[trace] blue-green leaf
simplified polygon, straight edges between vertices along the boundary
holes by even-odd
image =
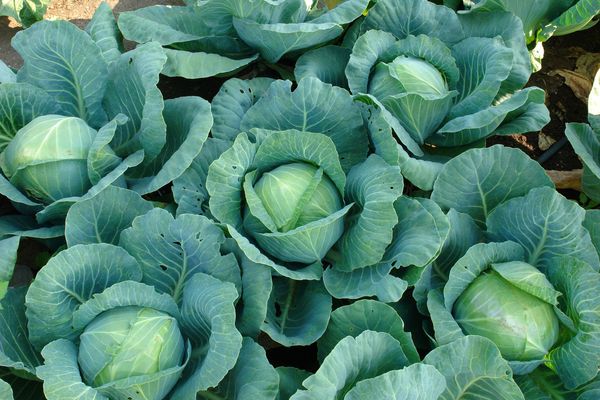
[[[171,394],[171,400],[178,400],[194,398],[198,392],[217,386],[235,365],[242,347],[242,337],[235,327],[235,311],[234,302],[238,299],[238,294],[233,284],[221,281],[203,273],[198,273],[191,277],[184,291],[181,311],[182,319],[182,330],[192,343],[192,347],[196,349],[180,381]]]
[[[490,214],[487,225],[490,239],[496,241],[512,240],[519,243],[525,248],[528,262],[544,271],[552,258],[558,256],[571,256],[579,258],[589,264],[596,272],[600,267],[600,261],[587,230],[582,225],[586,212],[576,203],[566,199],[552,188],[542,187],[531,190],[526,196],[512,199],[499,206]]]
[[[143,148],[146,158],[153,159],[159,154],[166,142],[166,125],[162,115],[164,106],[162,95],[157,87],[159,76],[166,59],[161,47],[155,43],[148,43],[121,55],[110,67],[108,76],[104,76],[104,80],[107,84],[106,92],[102,102],[109,118],[113,118],[120,113],[128,117],[127,123],[119,127],[110,145],[119,156],[124,156]]]
[[[446,388],[439,399],[493,398],[501,400],[525,400],[519,388],[512,378],[512,372],[507,362],[502,358],[498,349],[490,340],[477,336],[467,336],[449,344],[434,349],[422,360],[426,364],[432,365],[446,377]]]
[[[164,209],[156,208],[134,220],[132,226],[122,232],[119,245],[129,252],[138,262],[143,272],[142,282],[154,287],[160,292],[169,294],[180,304],[185,294],[185,287],[195,274],[200,273],[211,275],[225,282],[230,282],[239,287],[241,283],[239,268],[235,257],[231,254],[221,255],[221,247],[225,240],[222,230],[205,217],[196,215],[184,214],[176,218]]]
[[[204,215],[211,215],[208,204],[209,196],[206,186],[207,178],[209,167],[213,162],[220,157],[222,153],[230,147],[232,143],[225,140],[209,137],[205,142],[199,154],[193,161],[191,165],[176,179],[173,182],[172,190],[174,199],[177,204],[177,215],[185,213]]]
[[[49,114],[56,114],[60,112],[60,108],[54,101],[52,97],[43,90],[31,85],[24,83],[2,83],[0,86],[0,151],[2,151],[14,137],[18,130],[22,128],[37,117]]]
[[[261,99],[247,111],[241,123],[240,127],[244,130],[255,128],[278,130],[296,129],[302,131],[320,133],[330,137],[336,146],[342,166],[346,172],[354,165],[366,159],[366,154],[368,139],[359,109],[348,92],[343,89],[322,82],[315,78],[309,77],[300,81],[297,88],[292,92],[291,87],[292,83],[288,81],[277,81],[272,84]]]
[[[163,116],[167,127],[165,144],[158,155],[152,160],[131,171],[131,175],[137,178],[131,180],[131,188],[141,194],[147,194],[158,190],[183,174],[200,152],[211,128],[213,121],[209,103],[198,97],[182,97],[165,101]]]
[[[454,209],[459,212],[468,214],[477,222],[480,227],[485,227],[486,221],[491,212],[498,206],[512,198],[522,196],[528,193],[531,189],[542,186],[553,187],[553,183],[539,164],[532,160],[524,153],[518,150],[497,145],[484,149],[473,149],[466,152],[446,163],[435,183],[431,198],[435,201],[444,209]]]
[[[404,322],[395,310],[391,307],[384,303],[372,300],[360,300],[350,305],[341,307],[336,309],[331,315],[331,319],[327,328],[324,334],[318,342],[318,356],[321,361],[327,356],[340,340],[347,336],[357,337],[361,333],[368,330],[372,331],[389,333],[392,336],[400,343],[407,358],[411,363],[419,362],[420,358],[411,337],[410,333],[404,331]]]
[[[277,367],[276,370],[279,376],[279,395],[276,400],[288,400],[296,391],[302,387],[302,383],[310,374],[309,372],[299,369],[292,367]]]
[[[0,240],[0,252],[3,256],[0,260],[0,301],[6,294],[8,286],[12,278],[17,259],[17,253],[20,241],[20,237],[16,236]],[[0,311],[3,309],[0,306]]]
[[[356,386],[343,398],[346,400],[358,400],[370,398],[376,398],[382,400],[434,400],[441,399],[440,395],[446,388],[446,382],[443,375],[434,367],[426,364],[416,364],[404,368],[400,370],[391,371],[373,378],[358,382]]]
[[[106,2],[102,2],[96,10],[92,18],[85,29],[87,32],[101,49],[103,57],[109,65],[117,61],[123,51],[123,38],[121,33],[118,28],[116,21],[111,8]]]
[[[70,116],[76,116],[84,120],[92,127],[98,128],[106,122],[107,118],[102,106],[102,101],[106,87],[107,66],[100,49],[88,34],[66,21],[43,21],[17,34],[13,40],[13,46],[24,60],[24,65],[18,73],[18,81],[31,84],[45,90],[61,108],[63,114]]]
[[[404,187],[399,168],[390,166],[377,155],[372,155],[364,162],[354,167],[348,174],[345,192],[346,204],[355,203],[354,209],[350,211],[344,233],[332,251],[328,256],[331,260],[335,269],[344,272],[350,272],[356,269],[376,264],[383,259],[386,248],[392,241],[393,229],[399,221],[393,204],[401,195]]]
[[[321,337],[327,326],[331,312],[332,302],[331,297],[324,288],[322,283],[317,281],[297,281],[285,278],[273,277],[273,290],[269,300],[267,316],[262,328],[273,340],[285,346],[308,345],[315,342]]]
[[[297,60],[294,71],[294,75],[297,81],[307,77],[314,77],[325,83],[348,89],[348,82],[344,72],[351,53],[349,49],[338,46],[330,45],[311,50],[305,53]]]
[[[564,298],[565,310],[571,319],[576,323],[577,333],[564,344],[550,352],[549,357],[552,366],[558,374],[567,389],[573,389],[589,381],[597,376],[600,363],[598,348],[600,348],[600,275],[585,262],[573,257],[561,257],[552,261],[548,267],[548,278],[555,288],[563,294]]]
[[[130,227],[135,217],[145,214],[153,208],[153,204],[143,199],[140,195],[132,191],[114,186],[109,186],[97,195],[89,199],[78,202],[72,206],[67,214],[65,234],[68,246],[71,247],[77,244],[105,243],[118,244],[120,235],[123,230]]]
[[[42,362],[41,355],[33,347],[28,338],[27,319],[25,313],[25,297],[28,287],[18,287],[16,288],[9,288],[5,298],[0,300],[0,366],[7,367],[30,378],[35,377],[36,369]]]
[[[44,380],[44,392],[48,400],[60,400],[66,398],[76,398],[82,400],[111,400],[91,387],[83,383],[77,361],[78,354],[78,350],[75,344],[68,340],[64,339],[58,339],[45,346],[42,354],[45,360],[45,364],[37,369],[39,377]]]
[[[393,34],[398,38],[403,38],[409,35],[417,35],[421,34],[438,38],[447,43],[455,43],[462,39],[464,35],[461,24],[455,12],[447,7],[436,5],[429,1],[417,0],[380,0],[369,12],[361,28],[362,33],[372,29],[384,30]]]
[[[248,80],[244,80],[233,78],[223,84],[211,103],[214,119],[214,125],[211,132],[214,138],[233,141],[242,130],[241,123],[246,113],[265,93],[274,80],[270,78],[256,78]]]
[[[236,365],[216,388],[208,391],[198,393],[198,398],[207,400],[222,399],[251,400],[261,399],[262,400],[275,400],[278,393],[279,377],[276,371],[267,359],[265,350],[251,339],[243,338],[242,347]]]
[[[401,344],[389,334],[381,332],[365,331],[355,338],[350,336],[343,339],[337,344],[325,359],[316,373],[305,380],[302,384],[307,390],[300,390],[293,395],[290,400],[333,400],[338,399],[350,390],[358,382],[375,377],[390,371],[399,369],[410,364],[402,349]]]
[[[11,387],[8,383],[1,379],[0,380],[0,397],[4,399],[10,400],[14,400],[12,388]]]
[[[238,59],[234,58],[226,57],[216,54],[201,52],[191,52],[169,49],[163,49],[168,58],[162,72],[164,75],[172,77],[182,77],[188,79],[198,79],[211,77],[216,75],[234,72],[254,62],[258,57],[258,55]]]

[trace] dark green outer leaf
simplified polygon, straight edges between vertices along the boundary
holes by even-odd
[[[371,155],[366,161],[356,166],[349,172],[345,192],[346,204],[355,203],[355,209],[350,211],[349,218],[352,222],[346,224],[344,233],[335,246],[332,254],[333,268],[343,272],[350,272],[356,269],[373,265],[381,261],[386,249],[393,239],[393,230],[399,220],[393,203],[401,196],[404,185],[399,168],[390,166],[377,155]]]
[[[430,2],[421,0],[379,0],[374,7],[370,10],[361,27],[362,33],[375,28],[393,33],[398,38],[403,38],[410,34],[415,35],[424,34],[428,36],[436,37],[449,44],[455,43],[461,40],[464,36],[461,24],[455,12],[447,7],[436,5]]]
[[[330,137],[336,146],[343,169],[347,172],[354,165],[365,159],[368,139],[359,109],[348,92],[340,88],[323,83],[316,78],[308,77],[300,81],[297,88],[291,92],[291,81],[278,81],[273,83],[262,98],[247,111],[240,125],[243,130],[249,130],[253,128],[260,128],[280,131],[290,129],[296,129],[300,131],[320,133]]]
[[[523,394],[512,378],[512,372],[507,362],[502,358],[498,349],[490,340],[477,336],[467,336],[452,343],[436,348],[427,355],[423,361],[426,364],[433,365],[445,376],[447,385],[446,389],[439,400],[474,399],[524,400]]]
[[[268,88],[274,80],[270,78],[256,78],[249,80],[244,80],[233,78],[224,83],[211,103],[214,120],[214,125],[211,132],[214,138],[233,141],[242,130],[240,125],[247,111],[264,95]]]
[[[183,332],[191,341],[195,351],[180,381],[171,395],[171,400],[186,400],[195,397],[198,392],[217,386],[235,365],[242,347],[242,337],[235,327],[235,308],[234,304],[238,297],[238,293],[234,285],[228,282],[224,282],[203,273],[197,273],[190,280],[185,288],[181,311]]]
[[[25,297],[28,287],[19,287],[17,288],[9,288],[6,296],[0,302],[0,366],[12,368],[13,372],[17,372],[31,379],[36,374],[35,370],[37,366],[41,365],[42,361],[41,355],[33,347],[28,338],[27,319],[25,313]]]
[[[225,400],[229,399],[244,400],[275,400],[278,393],[279,377],[276,371],[267,359],[265,350],[251,339],[244,337],[239,357],[235,366],[219,384],[217,388],[209,391],[201,392],[197,395],[199,399],[216,400]]]
[[[85,30],[92,38],[102,50],[102,55],[108,64],[117,61],[121,54],[124,50],[123,45],[123,38],[121,33],[118,28],[116,21],[111,8],[106,2],[102,2],[96,10],[91,20],[86,27]]]
[[[220,249],[225,240],[222,230],[205,217],[196,215],[184,214],[175,218],[165,209],[155,208],[145,214],[136,218],[131,227],[122,232],[119,245],[126,250],[138,261],[143,273],[142,282],[155,287],[159,292],[170,294],[179,305],[184,295],[186,286],[196,273],[202,273],[213,276],[224,282],[231,282],[237,287],[241,286],[240,272],[235,257],[231,254],[222,255]]]

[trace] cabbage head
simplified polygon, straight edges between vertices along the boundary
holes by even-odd
[[[278,232],[285,233],[325,218],[341,210],[343,200],[340,191],[333,183],[330,178],[323,174],[323,170],[308,163],[296,163],[284,164],[264,173],[256,182],[253,188],[246,185],[248,192],[254,191],[258,200],[270,218],[267,223],[275,226]],[[323,250],[319,252],[316,259],[290,256],[281,248],[274,246],[270,248],[268,239],[264,240],[261,234],[268,232],[268,228],[255,216],[261,212],[255,209],[253,214],[252,209],[262,207],[251,202],[246,204],[244,212],[244,227],[258,242],[270,250],[271,255],[285,261],[294,262],[314,262],[323,257],[343,232],[343,219],[339,219],[334,223],[325,228],[327,232],[326,236],[332,238],[328,241],[323,243]]]
[[[56,115],[47,115],[35,119],[18,131],[14,138],[8,145],[2,154],[1,163],[3,172],[13,185],[25,193],[32,199],[47,204],[66,197],[83,196],[92,185],[88,173],[87,161],[91,146],[97,134],[95,130],[88,126],[86,122],[76,117],[67,117]]]
[[[558,340],[559,328],[559,321],[551,304],[514,285],[499,274],[492,265],[492,270],[484,273],[477,277],[458,298],[454,304],[453,313],[456,320],[466,334],[478,335],[486,337],[494,341],[505,358],[511,360],[525,361],[542,359],[551,349]],[[522,274],[529,274],[530,278],[545,281],[545,277],[531,265],[524,263],[496,266],[495,268],[505,268],[520,269]]]
[[[278,132],[254,129],[251,133],[255,144],[244,133],[240,134],[230,149],[226,151],[210,166],[207,179],[207,188],[210,194],[210,208],[212,213],[220,222],[230,224],[233,237],[244,242],[251,239],[276,265],[290,262],[290,266],[282,266],[280,271],[305,269],[316,271],[322,270],[321,261],[343,234],[345,217],[349,213],[354,203],[345,203],[346,175],[342,168],[336,147],[330,138],[322,134],[290,130]],[[378,165],[393,171],[383,160],[377,158]],[[242,159],[242,153],[252,152],[250,158]],[[389,184],[398,195],[399,185]],[[223,186],[225,181],[235,183],[234,187]],[[396,170],[396,181],[402,178]]]
[[[81,335],[78,356],[78,360],[85,380],[89,385],[102,386],[120,380],[136,376],[151,375],[170,368],[178,367],[182,364],[184,356],[184,341],[177,320],[168,314],[151,308],[134,306],[116,308],[103,312],[88,324]],[[107,348],[108,352],[100,351]]]

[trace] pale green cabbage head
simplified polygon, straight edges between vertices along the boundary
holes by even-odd
[[[54,115],[46,115],[35,119],[18,131],[16,135],[6,148],[2,156],[1,166],[5,175],[15,187],[26,193],[30,198],[48,204],[60,199],[84,195],[92,185],[88,174],[87,159],[90,148],[97,132],[87,125],[85,121],[79,118]]]
[[[558,340],[559,332],[559,322],[552,305],[518,288],[503,278],[497,272],[491,271],[478,276],[459,297],[454,305],[454,317],[466,334],[483,336],[488,338],[496,344],[505,358],[509,360],[524,361],[543,359]]]
[[[181,365],[185,349],[184,341],[176,319],[165,313],[154,309],[135,306],[130,306],[112,309],[101,314],[88,325],[81,336],[78,361],[85,380],[90,386],[97,387],[121,380],[137,376],[151,375]]]

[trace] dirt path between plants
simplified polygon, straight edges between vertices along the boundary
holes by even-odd
[[[92,17],[94,12],[102,0],[52,0],[45,17],[47,19],[65,19],[70,21],[83,28]],[[6,17],[0,17],[0,59],[13,68],[18,68],[22,65],[22,61],[18,54],[11,48],[10,43],[11,39],[20,29],[16,23]],[[117,15],[121,12],[158,4],[169,5],[184,5],[183,1],[179,0],[107,0],[106,2],[111,6]]]

